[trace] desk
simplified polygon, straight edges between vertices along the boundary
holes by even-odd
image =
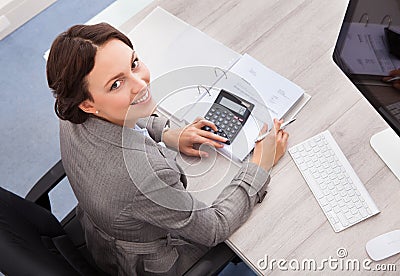
[[[301,86],[312,98],[298,116],[296,122],[287,128],[290,134],[289,146],[294,145],[326,129],[330,131],[376,203],[381,213],[340,233],[334,233],[330,225],[307,185],[288,154],[286,154],[272,172],[272,178],[266,200],[256,207],[248,221],[226,241],[240,256],[256,270],[257,261],[265,255],[275,259],[285,258],[286,260],[312,258],[319,261],[330,256],[337,258],[336,252],[338,248],[345,248],[348,252],[348,259],[366,259],[365,245],[368,240],[380,234],[400,228],[400,183],[370,147],[369,140],[372,135],[388,126],[340,71],[333,62],[331,56],[348,1],[294,0],[290,1],[278,0],[268,0],[238,1],[206,0],[202,1],[188,0],[167,1],[161,0],[151,4],[120,27],[127,32],[158,5],[236,51],[240,53],[248,53],[272,69]],[[385,264],[397,264],[397,270],[400,269],[400,254],[378,263]],[[271,275],[279,274],[279,270],[275,269]],[[268,271],[257,270],[260,274]],[[327,269],[324,274],[332,271]]]

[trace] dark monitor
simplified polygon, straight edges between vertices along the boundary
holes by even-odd
[[[392,128],[371,137],[371,145],[400,180],[400,125],[400,80],[385,81],[393,70],[399,70],[396,75],[400,77],[400,0],[350,0],[346,12],[335,47],[332,59],[348,78],[390,126]]]

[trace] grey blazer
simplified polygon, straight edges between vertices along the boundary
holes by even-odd
[[[156,144],[161,140],[162,131],[168,121],[152,116],[140,123],[147,128],[152,139],[132,130],[92,117],[82,124],[74,124],[67,121],[60,121],[60,137],[61,155],[67,176],[78,201],[77,214],[84,230],[88,248],[98,266],[108,273],[115,275],[180,275],[205,253],[209,248],[227,239],[248,217],[255,204],[262,201],[270,178],[263,169],[252,163],[245,164],[211,207],[195,199],[185,189],[186,179],[175,161],[176,152]]]

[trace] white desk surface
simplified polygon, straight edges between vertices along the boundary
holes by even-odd
[[[377,235],[400,228],[400,183],[370,147],[369,140],[373,134],[388,127],[378,114],[369,105],[333,62],[331,57],[348,2],[344,0],[329,1],[325,0],[254,0],[250,1],[228,0],[160,0],[152,3],[121,26],[122,30],[128,32],[158,5],[239,53],[248,53],[272,69],[298,84],[308,93],[312,95],[312,99],[299,114],[296,122],[287,128],[290,133],[289,147],[298,143],[326,129],[330,131],[376,203],[382,213],[339,233],[334,233],[330,225],[290,156],[286,154],[273,171],[267,197],[264,202],[256,207],[248,221],[230,237],[227,243],[247,262],[255,269],[258,260],[266,255],[275,259],[298,260],[314,258],[318,262],[330,256],[337,258],[336,252],[338,248],[345,248],[348,252],[348,259],[357,259],[361,261],[368,257],[365,248],[366,242]],[[396,264],[400,270],[400,254],[378,263],[383,264]],[[341,271],[346,274],[365,274],[365,272]],[[276,269],[269,275],[278,275],[282,272]],[[324,275],[332,273],[330,269],[322,271]],[[271,272],[258,270],[258,274]],[[372,275],[383,274],[375,271]],[[298,274],[309,274],[304,271]],[[388,275],[395,275],[387,271]],[[373,262],[371,268],[377,263]]]

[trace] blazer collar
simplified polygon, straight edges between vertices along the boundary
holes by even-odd
[[[129,149],[138,150],[146,152],[152,152],[157,149],[164,157],[174,159],[177,154],[176,152],[168,149],[161,146],[152,139],[130,128],[126,127],[122,127],[101,119],[94,117],[90,117],[82,124],[84,128],[86,128],[88,132],[100,139],[117,146],[125,149]]]
[[[127,127],[123,127],[98,118],[93,117],[89,117],[83,124],[84,128],[87,128],[88,132],[97,137],[107,142],[122,148],[133,149],[138,149],[142,150],[144,147],[144,145],[150,145],[154,146],[156,145],[155,141],[148,137],[132,129]]]

